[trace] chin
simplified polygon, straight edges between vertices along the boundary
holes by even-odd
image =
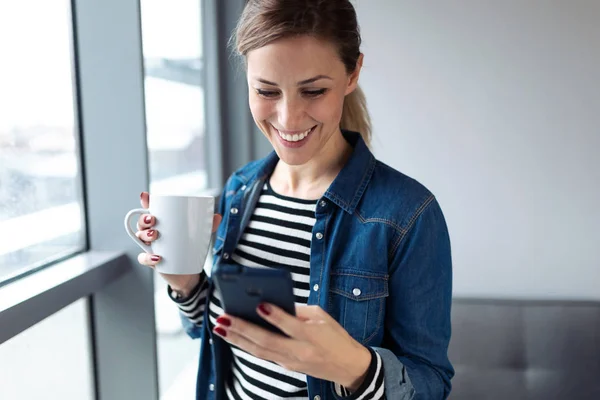
[[[281,161],[282,161],[286,164],[292,166],[300,166],[305,164],[309,161],[311,157],[306,157],[292,156],[285,154],[285,150],[282,155],[282,152],[277,152],[278,155]]]

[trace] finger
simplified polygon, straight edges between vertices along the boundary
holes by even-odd
[[[148,209],[149,207],[149,193],[147,192],[142,192],[140,195],[140,201],[143,208]]]
[[[154,241],[159,238],[159,233],[157,230],[153,229],[147,229],[136,232],[136,236],[142,241],[146,244],[149,245]]]
[[[143,214],[145,215],[140,215],[137,225],[138,226],[138,230],[141,230],[150,228],[154,226],[156,222],[156,218],[153,216],[149,214]]]
[[[291,315],[274,305],[267,303],[261,303],[257,309],[258,314],[265,320],[278,328],[290,337],[304,339],[302,321],[294,316]]]
[[[160,262],[162,258],[160,256],[152,254],[146,253],[140,253],[137,258],[139,263],[146,266],[153,267]]]
[[[277,353],[284,354],[289,354],[292,344],[291,345],[292,339],[287,338],[278,333],[274,333],[247,321],[225,314],[217,319],[217,324],[227,331],[231,331],[246,338],[250,341],[260,346],[268,348]]]
[[[217,231],[217,229],[220,224],[222,220],[222,216],[219,214],[215,214],[213,218],[213,222],[212,231],[213,233]]]
[[[258,344],[245,337],[237,332],[230,329],[225,329],[219,325],[213,329],[213,332],[229,343],[261,359],[278,363],[285,363],[285,356],[279,353],[277,353],[267,347]]]

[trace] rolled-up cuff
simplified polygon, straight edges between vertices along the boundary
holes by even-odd
[[[406,368],[402,362],[398,358],[394,352],[384,348],[375,347],[373,348],[381,357],[385,368],[384,369],[385,395],[387,399],[402,400],[412,400],[415,396],[416,391],[412,384],[407,372]]]

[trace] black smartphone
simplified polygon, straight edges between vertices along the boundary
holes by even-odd
[[[225,312],[229,314],[243,319],[273,332],[284,334],[280,330],[269,323],[259,316],[256,310],[259,304],[265,302],[273,304],[281,308],[288,313],[295,316],[295,306],[293,290],[293,282],[290,272],[283,267],[263,268],[240,266],[242,265],[218,262],[212,270],[212,278],[220,294]]]

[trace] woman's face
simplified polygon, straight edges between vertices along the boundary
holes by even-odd
[[[302,165],[319,155],[333,136],[339,134],[339,128],[345,96],[355,90],[360,68],[349,76],[333,45],[309,36],[281,39],[249,52],[247,56],[247,73],[249,89],[249,104],[255,122],[271,143],[280,159],[290,165]]]

